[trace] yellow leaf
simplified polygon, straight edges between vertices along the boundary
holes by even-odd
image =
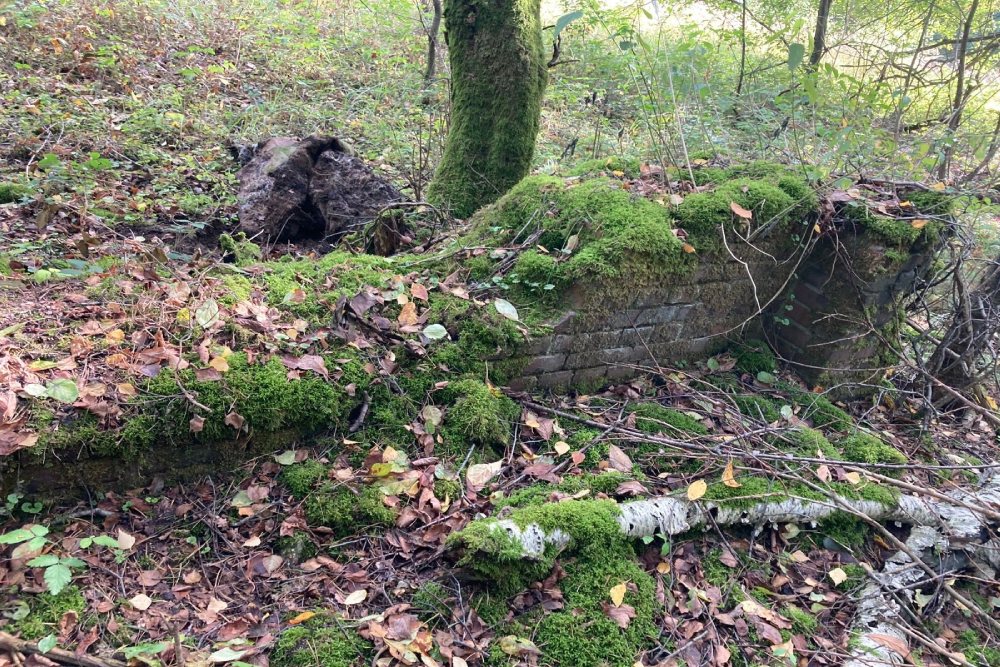
[[[685,242],[682,246],[682,250],[686,253],[690,254],[696,252],[696,250],[694,246],[690,244]]]
[[[937,192],[940,192],[945,190],[947,186],[942,182],[938,182],[931,185],[930,189]]]
[[[669,197],[669,201],[671,205],[677,206],[683,203],[683,197],[678,194],[671,194]]]
[[[229,365],[227,361],[224,357],[219,356],[214,358],[209,362],[209,366],[217,371],[221,373],[226,373],[229,369]]]
[[[297,625],[305,622],[309,620],[315,616],[317,612],[307,611],[299,614],[289,621],[289,625]]]
[[[120,396],[127,398],[137,395],[137,390],[133,384],[127,383],[122,383],[115,386]]]
[[[821,234],[822,230],[819,224],[815,223],[813,228],[815,233],[817,234]]]
[[[686,492],[688,500],[695,501],[704,496],[707,490],[707,484],[704,480],[700,479],[690,484]]]
[[[351,593],[344,599],[343,604],[347,606],[358,604],[365,600],[367,597],[367,591],[364,589],[360,589]]]
[[[919,230],[928,224],[929,220],[925,219],[914,219],[910,222],[912,228]]]
[[[729,460],[722,474],[722,481],[727,487],[738,488],[743,485],[735,480],[734,466],[732,460]]]
[[[656,567],[657,572],[661,574],[668,574],[670,571],[670,564],[666,562],[659,562]]]
[[[623,602],[627,590],[626,583],[623,582],[611,588],[609,592],[611,600],[616,607],[621,606]]]
[[[984,397],[988,407],[992,410],[997,411],[1000,407],[997,402],[993,397],[987,395]]]
[[[417,324],[418,320],[417,310],[415,303],[411,301],[403,306],[398,317],[399,324],[404,326]]]
[[[615,170],[611,172],[615,177],[619,178],[623,178],[625,175],[624,171],[619,170]]]
[[[848,576],[846,572],[841,568],[838,567],[831,570],[828,574],[829,578],[833,581],[835,585],[839,585],[847,580]]]
[[[746,220],[751,220],[753,216],[752,211],[746,209],[741,206],[735,202],[730,202],[730,208],[737,216]]]
[[[554,444],[553,448],[556,453],[560,455],[564,455],[570,451],[570,445],[564,441],[558,441]]]
[[[797,563],[801,563],[808,562],[809,558],[802,550],[797,550],[791,554],[790,557],[791,561]]]
[[[856,485],[860,484],[861,480],[860,473],[852,471],[845,473],[845,477],[852,485]]]
[[[125,338],[125,334],[123,330],[119,329],[114,329],[106,334],[106,339],[108,343],[113,343],[115,344],[123,342]]]

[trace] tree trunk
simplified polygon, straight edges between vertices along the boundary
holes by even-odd
[[[813,69],[818,65],[825,51],[826,45],[826,35],[832,0],[819,0],[816,22],[813,41],[813,48],[808,63],[810,68]]]
[[[527,174],[531,165],[539,123],[541,103],[548,77],[540,22],[540,0],[446,0],[444,17],[451,72],[451,114],[449,131],[441,164],[428,189],[428,197],[432,202],[447,207],[458,217],[466,217],[482,206],[497,199]]]
[[[954,153],[954,147],[955,135],[961,123],[963,110],[966,102],[967,93],[965,80],[966,78],[967,58],[971,29],[978,9],[979,0],[973,0],[968,14],[962,26],[961,35],[958,47],[958,59],[956,77],[956,89],[948,124],[948,135],[950,140],[945,150],[945,155],[939,168],[938,177],[943,180],[947,178]]]
[[[432,81],[436,72],[436,57],[442,12],[441,0],[432,0],[433,16],[431,25],[428,29],[428,51],[426,68],[424,77],[426,82]]]

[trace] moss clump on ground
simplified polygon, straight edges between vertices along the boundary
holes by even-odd
[[[655,613],[655,584],[651,576],[638,566],[632,546],[621,532],[616,520],[618,509],[614,502],[600,500],[584,500],[562,503],[546,503],[519,508],[510,513],[509,519],[519,526],[536,525],[546,532],[559,530],[570,536],[571,544],[559,555],[550,547],[539,560],[524,559],[520,544],[492,521],[475,522],[450,538],[450,542],[465,549],[462,563],[496,585],[502,594],[512,594],[549,573],[557,556],[564,558],[566,576],[559,584],[566,601],[565,610],[545,615],[539,621],[529,617],[515,620],[515,625],[529,624],[524,633],[533,637],[541,652],[540,664],[579,667],[606,664],[615,667],[631,665],[640,651],[656,636]],[[624,603],[633,607],[635,615],[627,629],[622,629],[608,617],[604,607],[611,604],[609,591],[620,583],[627,586]],[[497,608],[492,616],[501,617],[504,612]]]
[[[707,434],[707,428],[696,419],[679,411],[665,407],[655,403],[642,403],[633,411],[636,416],[635,428],[640,431],[652,434],[663,432],[677,431],[699,435]]]
[[[494,382],[503,383],[516,376],[527,362],[526,358],[511,356],[524,341],[525,337],[514,323],[501,315],[491,306],[478,309],[468,301],[447,295],[434,295],[427,322],[441,324],[448,330],[451,342],[436,343],[431,347],[427,362],[435,371],[443,371],[460,376],[490,377]],[[420,396],[433,385],[433,379],[425,376],[425,387]]]
[[[503,448],[509,441],[513,426],[520,414],[519,406],[499,391],[478,380],[466,379],[450,384],[447,393],[456,397],[446,413],[442,427],[443,449],[446,453],[464,455],[474,445]]]
[[[296,498],[301,499],[305,497],[320,480],[326,478],[327,466],[315,460],[308,460],[284,468],[280,475],[280,479]]]
[[[704,557],[701,562],[704,575],[707,582],[720,588],[724,588],[729,583],[733,580],[734,569],[721,562],[722,549],[718,548],[712,548]]]
[[[639,178],[641,169],[641,165],[639,159],[614,156],[604,158],[598,158],[586,160],[574,166],[568,171],[568,175],[578,177],[583,176],[602,175],[609,176],[613,175],[630,179]]]
[[[270,664],[274,667],[315,667],[319,665],[326,667],[358,667],[369,664],[372,647],[370,643],[356,635],[353,629],[345,627],[325,626],[312,619],[306,624],[290,628],[281,634],[270,657]]]
[[[219,381],[198,381],[190,368],[175,375],[165,371],[151,381],[146,389],[150,399],[161,404],[164,398],[174,399],[165,407],[156,408],[156,414],[166,432],[177,438],[191,439],[189,420],[199,412],[185,396],[190,395],[212,411],[203,415],[204,425],[197,438],[209,442],[235,439],[239,431],[225,422],[227,415],[234,412],[244,419],[243,430],[260,435],[286,430],[311,433],[341,417],[345,407],[341,390],[317,376],[308,376],[292,381],[287,378],[287,370],[278,359],[273,358],[262,363],[249,364],[244,353],[235,353],[227,358],[229,369]]]
[[[819,625],[818,621],[815,616],[811,613],[793,605],[788,605],[782,611],[783,615],[787,617],[792,623],[792,631],[797,634],[800,634],[808,638],[815,633]]]
[[[355,533],[359,526],[369,526],[382,527],[394,525],[397,513],[382,502],[382,494],[376,486],[366,486],[359,494],[342,485],[338,486],[331,482],[323,485],[305,500],[305,516],[310,524],[330,527],[338,538]]]
[[[82,616],[87,606],[82,594],[77,586],[66,586],[57,596],[46,593],[34,595],[25,595],[20,598],[29,605],[30,612],[27,616],[8,625],[6,630],[26,640],[33,641],[54,633],[58,634],[60,621],[65,613],[72,611]]]
[[[827,537],[833,540],[838,544],[848,549],[861,546],[865,542],[870,530],[868,525],[856,517],[851,515],[839,513],[824,520],[821,525],[821,532]]]
[[[509,518],[521,527],[531,524],[537,525],[547,532],[557,529],[570,536],[572,543],[570,547],[581,559],[592,558],[598,561],[611,558],[631,557],[632,548],[621,532],[616,520],[618,510],[615,502],[608,500],[582,500],[562,503],[545,503],[521,507],[512,512]],[[522,546],[492,520],[477,521],[449,537],[449,543],[464,550],[464,555],[460,563],[490,581],[500,582],[504,589],[512,593],[523,589],[528,583],[541,579],[551,568],[557,555],[548,548],[544,556],[534,561],[523,558]]]
[[[33,190],[28,186],[23,184],[10,182],[0,182],[0,204],[17,203],[33,195]]]
[[[447,589],[438,582],[431,581],[425,583],[412,594],[411,603],[418,617],[428,623],[441,620],[448,621],[451,617],[451,608],[448,602],[452,596]]]
[[[841,208],[841,213],[848,219],[862,226],[888,246],[900,251],[907,251],[920,242],[927,242],[936,239],[941,229],[941,223],[934,220],[925,221],[924,224],[915,226],[912,219],[900,219],[875,213],[866,206],[859,203],[854,203]]]
[[[806,427],[800,427],[782,433],[780,437],[775,438],[775,445],[781,449],[801,456],[813,458],[819,456],[838,461],[840,457],[840,451],[818,430]]]
[[[756,420],[762,420],[768,423],[772,423],[781,419],[780,404],[773,400],[762,395],[750,393],[733,395],[732,400],[743,415]]]
[[[392,258],[363,254],[354,254],[344,251],[335,251],[316,259],[294,259],[287,257],[266,264],[268,272],[263,275],[262,289],[270,302],[309,320],[326,324],[332,311],[340,297],[352,297],[365,286],[380,288],[386,287],[395,273]]]
[[[795,406],[799,407],[797,414],[798,418],[810,420],[816,428],[827,428],[839,431],[848,431],[854,426],[854,421],[848,413],[835,405],[825,395],[808,392],[788,385],[779,385],[780,389],[784,390]]]
[[[848,436],[839,441],[838,444],[847,460],[871,464],[904,464],[908,462],[907,457],[901,452],[874,435],[862,431]]]
[[[224,258],[232,261],[238,266],[242,266],[255,263],[260,261],[262,257],[262,253],[260,247],[249,240],[244,232],[239,232],[235,236],[228,234],[222,234],[219,238],[219,244],[223,254]]]
[[[954,649],[964,654],[967,661],[977,665],[984,665],[988,667],[1000,667],[1000,646],[994,636],[992,643],[978,632],[972,628],[959,633]]]
[[[766,343],[759,340],[749,340],[736,347],[733,352],[735,359],[736,369],[756,377],[761,372],[773,373],[777,368],[777,359]]]
[[[537,625],[535,640],[542,654],[540,664],[564,667],[592,667],[596,665],[607,665],[611,667],[629,667],[634,663],[640,651],[658,635],[655,619],[655,581],[631,559],[598,561],[581,559],[570,563],[566,567],[567,577],[559,583],[565,597],[565,610],[546,615]],[[633,607],[635,614],[626,630],[609,618],[602,605],[610,603],[609,590],[618,584],[626,584],[627,590],[623,603]]]
[[[276,543],[276,550],[280,554],[287,560],[293,563],[297,564],[314,556],[317,554],[317,548],[308,533],[301,531],[296,531],[291,535],[279,538]]]

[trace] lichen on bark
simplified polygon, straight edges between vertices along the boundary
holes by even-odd
[[[535,141],[539,125],[540,107],[548,76],[542,38],[539,0],[450,0],[445,4],[444,15],[452,82],[450,127],[443,158],[428,191],[428,198],[435,203],[446,206],[458,217],[466,217],[483,205],[496,200],[528,173],[533,158]]]

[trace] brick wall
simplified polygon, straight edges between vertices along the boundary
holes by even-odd
[[[729,241],[731,254],[698,257],[698,267],[666,283],[630,290],[627,284],[616,286],[612,293],[626,295],[617,302],[607,302],[607,291],[599,287],[578,287],[567,296],[567,309],[552,324],[552,334],[531,341],[525,351],[531,358],[520,379],[512,383],[514,389],[553,389],[576,385],[585,386],[628,379],[638,374],[637,366],[667,365],[703,356],[744,335],[761,335],[759,309],[775,298],[789,282],[798,256],[785,240],[767,240],[751,245]]]
[[[552,323],[552,334],[532,340],[523,351],[529,358],[521,377],[512,383],[513,388],[523,390],[586,387],[628,379],[641,373],[640,367],[666,366],[707,356],[735,340],[751,337],[766,337],[779,354],[809,380],[827,382],[871,379],[878,371],[883,347],[868,323],[883,327],[895,320],[899,301],[928,269],[933,253],[923,248],[901,265],[886,261],[884,248],[864,233],[819,242],[805,255],[802,247],[793,247],[784,239],[768,239],[751,244],[729,241],[730,252],[700,257],[697,268],[664,284],[629,290],[627,283],[612,291],[627,296],[609,303],[604,288],[580,286],[568,295],[566,309]]]

